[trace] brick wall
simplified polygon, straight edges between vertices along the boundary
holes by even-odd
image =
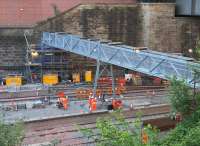
[[[0,0],[0,10],[1,8],[0,15],[0,27],[32,27],[36,22],[41,21],[48,18],[49,17],[53,17],[55,14],[53,6],[56,6],[57,10],[59,10],[59,12],[62,12],[72,8],[73,7],[78,5],[79,4],[98,3],[111,4],[115,3],[116,4],[123,4],[136,3],[136,0]]]
[[[43,31],[57,32],[61,31],[78,35],[86,37],[94,38],[98,38],[104,40],[120,41],[132,46],[146,46],[153,50],[164,52],[175,52],[187,54],[187,49],[195,46],[195,40],[199,37],[200,29],[199,23],[200,19],[198,18],[175,17],[175,4],[171,3],[138,3],[140,4],[126,5],[107,5],[99,4],[81,5],[56,17],[49,19],[38,24],[35,28],[35,32],[40,33]],[[87,68],[87,62],[93,61],[89,59],[82,57],[78,55],[73,55],[74,58],[70,57],[70,53],[68,53],[69,60],[73,60],[71,63],[71,70],[77,70],[77,60],[82,60],[78,63],[83,68]]]
[[[107,39],[114,41],[121,41],[128,45],[137,46],[146,46],[154,50],[165,52],[180,52],[185,53],[190,48],[194,47],[196,40],[199,36],[200,30],[199,21],[200,23],[200,18],[175,17],[175,3],[138,3],[140,4],[126,5],[105,5],[101,4],[91,5],[82,5],[57,17],[48,20],[41,23],[36,27],[36,31],[62,31],[83,36],[96,38]]]
[[[21,73],[24,67],[23,67],[25,63],[25,59],[26,51],[25,46],[26,48],[25,40],[23,34],[23,33],[25,29],[17,28],[19,29],[7,28],[3,28],[5,29],[0,29],[0,78],[6,76],[6,74],[13,73]]]
[[[146,46],[154,50],[165,52],[181,52],[187,54],[188,48],[194,48],[196,41],[199,37],[200,33],[200,17],[175,17],[175,4],[171,3],[138,3],[140,4],[124,5],[114,4],[110,5],[102,4],[98,4],[80,5],[57,16],[44,21],[37,24],[34,29],[35,35],[35,39],[39,41],[41,32],[46,31],[57,32],[61,32],[61,31],[87,37],[97,38],[115,41],[120,41],[133,46]],[[24,61],[25,57],[24,50],[24,40],[23,36],[19,36],[10,38],[7,34],[7,43],[2,40],[6,35],[1,30],[0,34],[4,34],[4,37],[1,37],[1,47],[1,55],[0,66],[8,64],[16,66],[16,64],[21,65]],[[66,55],[70,60],[76,59],[80,59],[82,64],[85,65],[83,60],[90,61],[89,59],[75,55],[71,55],[67,52]],[[73,60],[70,65],[76,69],[77,62],[73,64]],[[6,43],[10,45],[5,47]]]
[[[25,29],[0,29],[0,64],[1,68],[3,66],[20,66],[24,65],[25,55],[25,45],[26,47],[25,40],[23,34],[23,30]]]
[[[179,46],[181,51],[185,54],[188,54],[188,49],[193,48],[197,47],[196,46],[197,41],[200,39],[200,17],[176,17],[176,23],[177,37],[175,38],[178,43]]]
[[[135,34],[137,34],[138,13],[138,9],[137,5],[103,5],[97,4],[99,5],[81,5],[78,7],[57,17],[52,18],[46,21],[39,23],[36,27],[36,32],[49,31],[55,32],[58,31],[62,31],[83,36],[87,37],[91,37],[105,39],[109,39],[115,41],[122,41],[131,45],[136,44],[137,39]],[[133,19],[127,19],[131,17]]]
[[[200,33],[200,25],[198,25],[200,22],[200,18],[198,17],[175,17],[175,4],[171,3],[166,4],[156,3],[149,4],[145,3],[147,4],[141,4],[139,5],[140,9],[140,18],[142,18],[141,24],[143,27],[141,34],[141,40],[138,44],[143,44],[154,50],[157,50],[163,52],[177,52],[187,54],[187,50],[190,48],[194,48],[195,46],[196,41],[199,37]]]
[[[45,31],[58,32],[62,31],[82,36],[92,38],[96,38],[104,40],[121,41],[125,42],[126,44],[135,45],[137,39],[136,35],[134,36],[137,32],[137,25],[134,23],[137,22],[137,14],[138,9],[136,5],[130,5],[132,6],[124,5],[102,5],[104,4],[93,5],[81,5],[74,9],[70,10],[70,11],[59,16],[40,23],[35,27],[35,33],[40,34],[39,32]],[[73,57],[67,52],[69,60],[75,60],[71,62],[72,70],[77,70],[77,62],[84,68],[91,69],[86,62],[95,62],[88,58],[79,56],[74,54]],[[133,18],[128,20],[127,18]]]

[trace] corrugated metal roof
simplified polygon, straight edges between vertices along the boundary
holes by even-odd
[[[134,3],[135,0],[0,0],[0,27],[30,27],[32,26],[39,21],[41,21],[48,18],[48,17],[52,17],[54,15],[54,11],[52,5],[56,5],[58,9],[62,12],[75,6],[82,3],[86,4],[87,3],[106,3],[110,4],[115,3],[121,4]]]

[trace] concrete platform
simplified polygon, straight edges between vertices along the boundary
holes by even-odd
[[[34,109],[30,108],[14,111],[6,111],[1,109],[0,111],[5,122],[10,123],[14,122],[18,120],[29,121],[34,121],[39,120],[56,118],[61,117],[69,116],[73,116],[91,113],[91,112],[89,109],[89,107],[88,100],[80,100],[78,101],[70,101],[69,107],[68,110],[60,109],[57,107],[55,103],[54,103],[50,105],[45,105],[45,108]],[[155,100],[149,99],[136,99],[130,100],[123,99],[123,109],[129,109],[131,104],[132,104],[133,108],[143,107],[147,107],[153,105],[158,105],[161,103],[156,103]],[[92,112],[103,112],[107,111],[107,106],[102,104],[99,101],[97,104],[97,110]]]

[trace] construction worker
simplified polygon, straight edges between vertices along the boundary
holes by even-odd
[[[65,96],[64,92],[59,92],[58,95],[59,99],[58,97],[58,107],[60,108],[63,107],[66,111],[68,107],[68,96]]]
[[[88,104],[89,102],[89,110],[92,111],[96,110],[96,105],[97,103],[96,98],[93,97],[92,93],[90,93],[89,99]]]
[[[90,107],[91,101],[93,97],[92,93],[90,91],[89,98],[89,100],[88,101]]]
[[[63,107],[66,111],[68,107],[68,96],[66,96],[62,99],[63,101]]]
[[[90,111],[95,111],[97,107],[96,108],[97,103],[96,98],[92,98],[90,107]]]
[[[146,145],[148,142],[149,138],[147,134],[143,129],[142,132],[142,143]]]

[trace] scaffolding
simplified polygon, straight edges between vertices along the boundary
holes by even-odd
[[[68,60],[67,53],[63,52],[65,51],[59,50],[57,48],[57,50],[50,48],[44,50],[38,47],[34,49],[38,52],[39,56],[38,57],[33,59],[33,63],[39,64],[41,65],[41,69],[42,75],[45,74],[49,73],[54,74],[58,74],[58,76],[62,79],[66,78],[68,64]]]
[[[59,81],[63,81],[72,80],[72,74],[75,73],[80,73],[82,79],[83,75],[84,77],[84,72],[88,70],[92,70],[95,71],[96,64],[96,60],[92,59],[87,58],[89,57],[80,56],[76,54],[70,52],[66,52],[65,50],[52,47],[47,47],[43,46],[40,42],[33,41],[34,39],[32,33],[28,32],[24,32],[24,36],[26,41],[27,48],[26,49],[26,60],[24,72],[25,77],[28,79],[28,82],[35,83],[41,82],[44,74],[57,74],[59,78]]]

